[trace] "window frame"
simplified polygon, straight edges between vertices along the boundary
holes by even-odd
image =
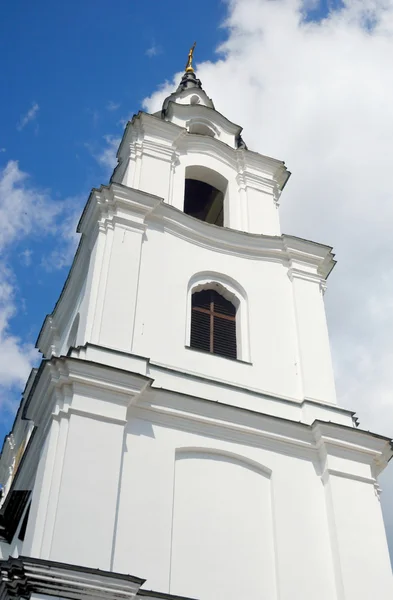
[[[237,360],[238,348],[237,340],[236,321],[237,307],[215,289],[194,291],[191,297],[191,329],[190,348],[196,349],[227,358]],[[206,341],[209,348],[202,348],[192,345],[193,329],[193,324],[198,315],[205,315],[208,322],[208,333]],[[222,326],[225,331],[225,336],[229,336],[228,342],[234,333],[234,348],[232,344],[230,355],[224,354],[216,348],[220,343],[220,328],[222,334]],[[195,306],[193,301],[195,296],[204,293],[208,293],[208,307],[204,307],[199,305]],[[220,299],[229,304],[233,310],[233,314],[226,314],[220,309]],[[225,323],[229,326],[225,329]],[[235,329],[233,332],[233,324]]]
[[[230,360],[235,360],[251,364],[251,358],[249,338],[249,332],[248,299],[245,291],[240,284],[228,276],[219,273],[211,272],[202,272],[194,275],[189,281],[186,300],[185,347],[191,350],[215,357],[220,358],[226,358],[220,355],[205,351],[192,348],[190,344],[191,338],[192,294],[198,291],[212,289],[216,291],[235,306],[236,310],[236,333],[237,355],[236,359],[228,358]]]

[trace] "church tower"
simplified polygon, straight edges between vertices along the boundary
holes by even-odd
[[[337,405],[323,298],[327,279],[335,263],[331,247],[281,233],[278,208],[280,197],[290,175],[283,162],[250,150],[242,137],[242,128],[218,112],[192,68],[192,52],[178,89],[165,100],[160,113],[138,113],[126,126],[110,184],[92,190],[77,228],[82,236],[71,270],[53,312],[46,317],[36,344],[44,358],[29,377],[11,434],[5,440],[0,462],[0,480],[4,485],[0,511],[1,554],[1,599],[22,598],[128,599],[189,597],[204,600],[371,600],[392,600],[393,583],[376,479],[393,454],[389,439],[360,429],[353,413]]]

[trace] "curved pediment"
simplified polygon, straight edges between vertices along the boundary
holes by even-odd
[[[184,128],[190,133],[209,136],[218,139],[233,148],[237,148],[239,144],[238,142],[242,129],[239,125],[233,123],[216,110],[208,106],[200,104],[183,104],[171,101],[169,102],[165,117],[165,120]]]

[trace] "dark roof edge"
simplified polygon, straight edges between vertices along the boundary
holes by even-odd
[[[146,590],[140,589],[137,594],[137,597],[142,597],[155,598],[165,600],[196,600],[188,597],[175,595],[164,593],[153,591]]]
[[[98,568],[86,567],[69,563],[66,563],[33,557],[29,557],[21,555],[16,559],[10,559],[13,560],[18,560],[24,563],[36,564],[38,566],[45,566],[62,569],[68,571],[82,571],[86,573],[99,575],[110,578],[118,578],[142,585],[146,582],[146,579],[127,574],[103,570]],[[6,561],[0,561],[2,566]]]

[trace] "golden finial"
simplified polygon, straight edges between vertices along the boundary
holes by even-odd
[[[196,43],[195,41],[192,47],[191,47],[189,52],[188,54],[188,58],[185,69],[186,72],[194,73],[194,69],[192,65],[193,56],[196,45]]]

